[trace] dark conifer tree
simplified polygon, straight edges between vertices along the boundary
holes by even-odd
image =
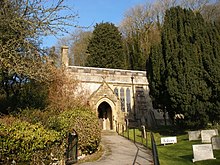
[[[202,52],[204,52],[202,57],[203,59],[203,66],[204,66],[207,84],[208,84],[211,91],[211,97],[209,101],[210,109],[209,107],[208,113],[210,122],[214,123],[218,123],[220,119],[220,69],[220,30],[217,26],[210,24],[208,25],[210,26],[206,26],[208,33],[204,39],[203,43]]]
[[[88,50],[88,57],[87,61],[86,66],[98,67],[105,68],[124,68],[124,61],[125,59],[123,53],[122,43],[122,39],[121,34],[118,29],[114,24],[110,23],[106,22],[108,23],[104,23],[96,24],[92,37],[88,45],[87,52]]]
[[[217,98],[219,98],[219,67],[220,63],[219,58],[219,45],[220,41],[219,32],[216,27],[204,21],[201,15],[190,10],[182,9],[180,7],[176,7],[166,11],[166,13],[162,33],[161,45],[157,46],[157,48],[152,48],[150,58],[148,64],[148,77],[150,84],[150,93],[156,102],[162,105],[161,108],[167,107],[168,112],[172,116],[178,113],[184,114],[184,125],[192,127],[204,127],[209,121],[213,122],[219,120],[219,102]]]
[[[128,54],[129,58],[129,64],[128,68],[132,70],[146,70],[145,65],[146,65],[146,61],[145,59],[146,57],[142,49],[140,43],[141,45],[140,40],[141,40],[139,36],[141,34],[136,33],[132,33],[132,41],[126,43],[127,45],[127,47],[129,55]]]

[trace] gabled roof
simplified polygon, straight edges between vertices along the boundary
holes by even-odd
[[[115,95],[114,91],[113,91],[105,80],[103,80],[102,84],[100,86],[97,90],[93,92],[91,96],[89,98],[91,101],[93,97],[94,98],[98,99],[102,97],[106,97],[113,101],[113,102],[117,100],[119,100],[119,98]]]

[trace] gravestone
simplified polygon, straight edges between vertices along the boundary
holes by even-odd
[[[218,136],[213,137],[211,138],[213,150],[219,150],[220,148],[220,137]]]
[[[193,145],[193,154],[194,158],[192,160],[193,162],[198,161],[212,159],[217,159],[215,158],[214,157],[212,147],[212,145],[210,144],[200,144],[196,145]]]
[[[173,137],[165,137],[161,138],[161,144],[165,144],[164,145],[168,144],[172,144],[177,143],[177,137],[175,136]]]
[[[189,131],[188,133],[189,137],[189,141],[197,140],[201,140],[201,131]]]
[[[214,129],[210,130],[203,130],[201,131],[202,143],[211,143],[211,138],[214,136],[218,135],[218,130],[217,129]]]

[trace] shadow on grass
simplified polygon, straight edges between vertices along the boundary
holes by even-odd
[[[182,156],[178,156],[181,158],[188,161],[192,161],[193,158],[192,155],[184,155]]]
[[[185,129],[175,126],[171,125],[167,126],[160,126],[150,130],[153,131],[151,132],[158,133],[162,136],[172,136],[183,135],[187,133]]]

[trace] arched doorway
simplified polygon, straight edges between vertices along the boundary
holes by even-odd
[[[98,107],[98,117],[101,124],[103,130],[111,130],[113,129],[112,120],[112,109],[110,105],[106,102],[105,101],[101,103]]]

